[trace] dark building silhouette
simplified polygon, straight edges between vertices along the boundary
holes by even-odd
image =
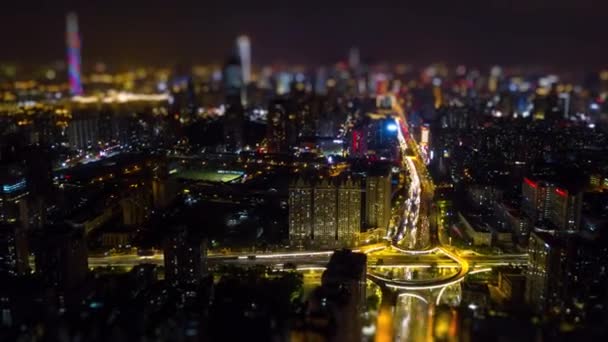
[[[56,226],[47,226],[36,238],[35,259],[36,271],[47,285],[66,290],[74,289],[82,285],[86,278],[88,270],[88,255],[86,242],[84,234],[82,230],[72,228],[66,225],[58,225]]]
[[[177,286],[192,285],[198,284],[207,271],[207,240],[188,231],[187,227],[181,226],[170,231],[163,242],[163,247],[165,270],[165,279],[170,283]]]

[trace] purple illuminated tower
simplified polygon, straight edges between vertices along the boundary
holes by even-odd
[[[81,80],[81,57],[80,52],[81,44],[78,26],[78,19],[76,14],[72,12],[67,14],[66,21],[66,39],[67,47],[68,69],[68,77],[70,88],[71,95],[82,95],[83,91]]]

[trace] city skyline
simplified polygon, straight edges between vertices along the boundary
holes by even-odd
[[[74,10],[79,16],[83,42],[83,58],[87,67],[99,61],[118,65],[165,64],[207,62],[222,63],[227,52],[233,48],[232,41],[242,34],[248,35],[254,45],[253,60],[262,63],[284,62],[309,64],[328,63],[347,59],[347,50],[354,46],[359,47],[364,62],[398,61],[420,63],[428,61],[473,64],[533,64],[548,63],[584,67],[601,65],[608,50],[599,43],[608,30],[601,24],[601,13],[608,6],[590,1],[569,2],[555,1],[550,9],[523,1],[508,6],[497,2],[476,6],[449,3],[396,5],[379,3],[373,6],[349,7],[336,2],[323,11],[317,11],[314,4],[296,4],[292,9],[280,4],[252,7],[244,3],[229,7],[206,5],[183,1],[166,8],[161,2],[144,3],[136,1],[125,4],[112,1],[99,5],[65,1],[35,8],[26,5],[8,4],[9,9],[1,14],[0,31],[11,35],[0,61],[18,61],[30,64],[51,62],[62,59],[58,44],[64,33],[63,19],[66,12]]]

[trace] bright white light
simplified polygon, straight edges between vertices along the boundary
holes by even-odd
[[[391,123],[386,126],[388,127],[386,127],[388,131],[394,132],[398,130],[398,126],[396,125],[397,124]]]

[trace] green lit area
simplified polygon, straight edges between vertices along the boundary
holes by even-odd
[[[234,181],[240,178],[245,174],[241,171],[225,170],[202,170],[186,169],[188,170],[183,170],[175,174],[175,178],[176,177],[180,179],[196,181],[217,182],[226,183]]]

